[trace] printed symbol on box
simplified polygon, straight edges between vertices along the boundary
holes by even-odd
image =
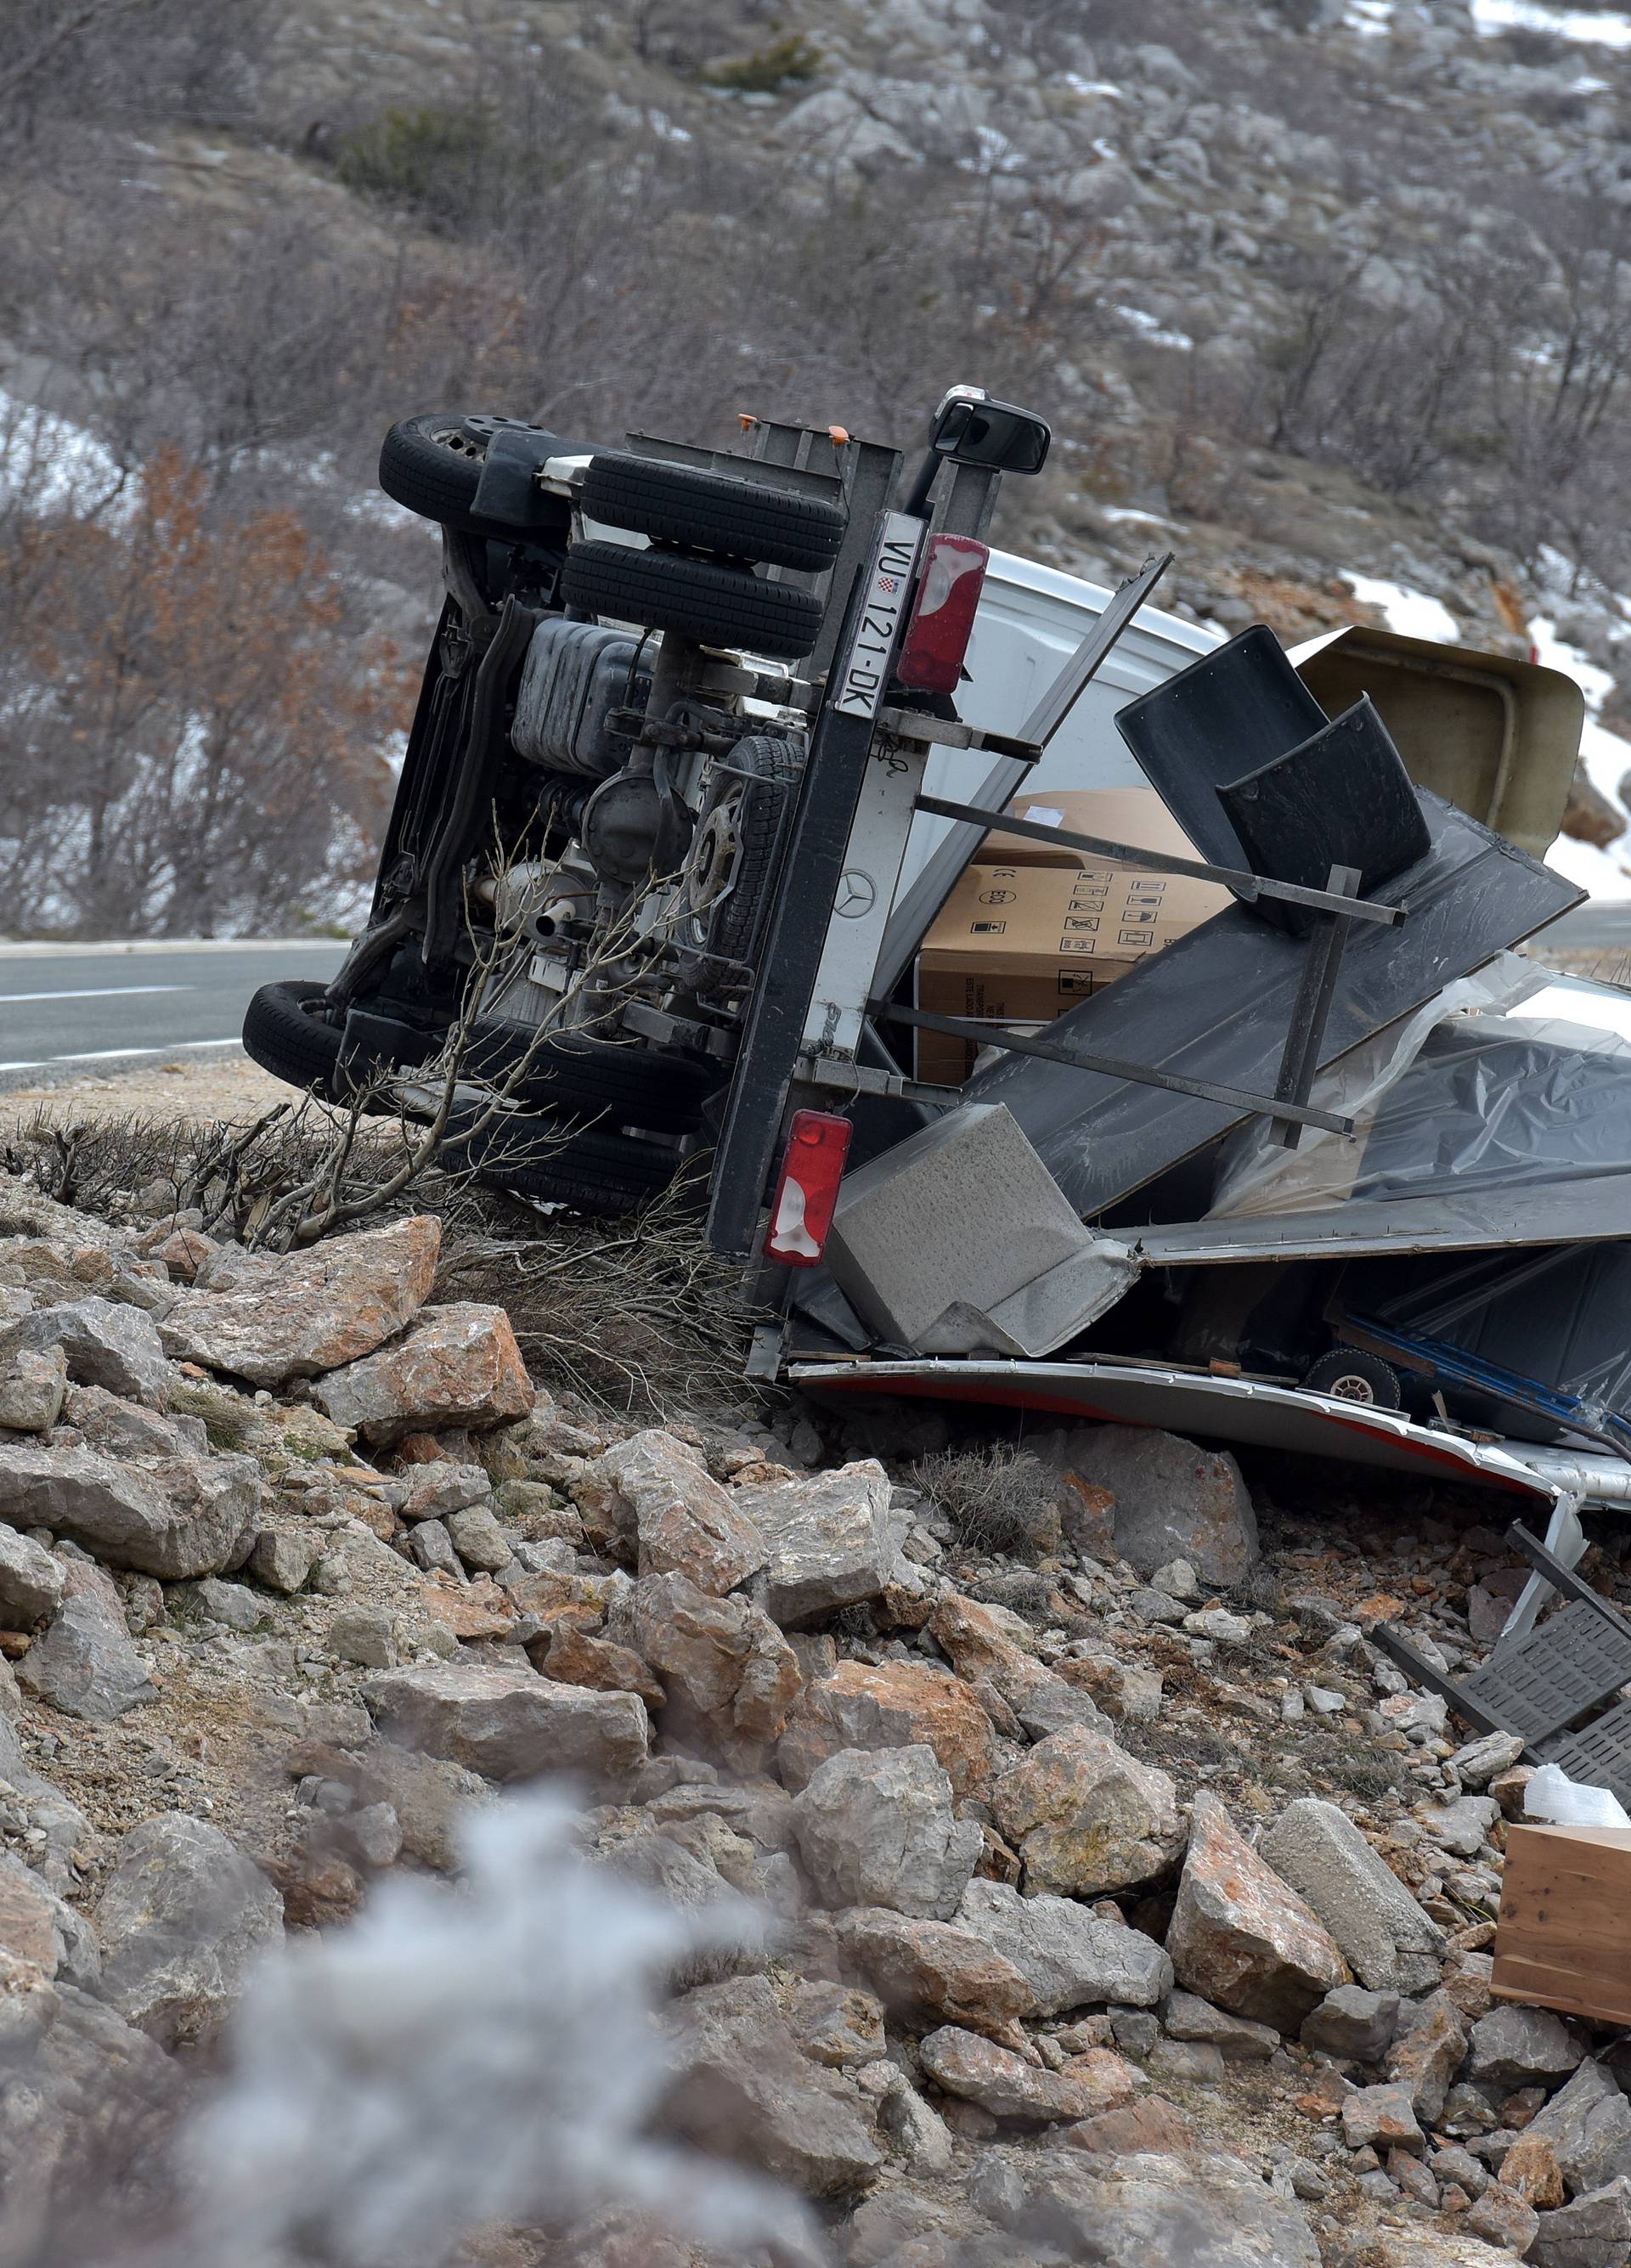
[[[871,877],[862,870],[850,868],[842,874],[834,902],[834,913],[842,918],[857,919],[870,912],[876,902],[876,887]]]
[[[1124,929],[1119,932],[1118,942],[1124,946],[1134,947],[1141,950],[1148,949],[1151,940],[1148,933],[1132,929]]]
[[[1096,932],[1099,927],[1099,917],[1097,914],[1088,916],[1068,916],[1065,924],[1067,931]]]
[[[1124,919],[1130,924],[1138,924],[1152,927],[1156,923],[1157,916],[1155,911],[1147,911],[1130,907],[1124,915]]]
[[[1004,889],[993,889],[980,894],[978,902],[989,905],[1000,905],[1013,902],[1016,893]]]
[[[971,933],[975,935],[999,935],[1006,932],[1006,919],[975,921],[971,925]]]
[[[1160,883],[1141,885],[1128,891],[1128,904],[1160,906],[1164,891],[1164,885]]]
[[[1057,989],[1061,995],[1090,996],[1093,989],[1093,981],[1089,973],[1062,969],[1059,974]]]
[[[1089,937],[1066,937],[1060,939],[1060,952],[1068,954],[1088,955],[1093,954],[1096,949],[1096,940]]]

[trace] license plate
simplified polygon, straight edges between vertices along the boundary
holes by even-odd
[[[908,515],[890,512],[885,518],[869,563],[857,627],[845,658],[834,706],[840,714],[868,719],[875,718],[883,699],[913,584],[914,574],[926,532],[925,523]]]

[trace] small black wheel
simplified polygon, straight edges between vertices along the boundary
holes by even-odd
[[[733,961],[749,962],[761,930],[764,913],[776,880],[776,857],[784,838],[781,822],[786,799],[804,768],[801,752],[793,742],[769,734],[744,738],[732,749],[716,793],[702,813],[689,863],[692,875],[690,940],[699,949]]]
[[[1334,1398],[1387,1410],[1399,1410],[1402,1399],[1399,1374],[1383,1359],[1362,1350],[1337,1347],[1317,1359],[1306,1373],[1302,1382],[1304,1389]]]
[[[843,506],[819,497],[801,496],[704,470],[640,458],[625,453],[599,453],[587,469],[582,490],[582,509],[588,519],[646,534],[655,541],[812,572],[828,569],[838,555],[847,520]]]
[[[748,569],[657,549],[641,550],[608,541],[585,541],[570,548],[560,587],[566,603],[591,614],[672,632],[708,644],[742,650],[767,658],[799,659],[812,650],[819,634],[823,609],[818,598],[800,587],[767,582]]]
[[[615,1218],[634,1210],[667,1187],[679,1169],[680,1159],[671,1147],[614,1132],[574,1130],[568,1122],[539,1115],[510,1114],[468,1133],[460,1130],[476,1114],[459,1113],[452,1118],[442,1152],[443,1162],[454,1171],[471,1169],[482,1183],[523,1196],[569,1204],[586,1213]]]
[[[332,1101],[343,1038],[342,1031],[321,1018],[327,987],[303,980],[285,980],[263,985],[250,998],[242,1029],[243,1046],[249,1057],[277,1079]]]
[[[560,446],[550,453],[575,453],[577,446],[526,423],[483,413],[429,413],[403,420],[390,428],[382,445],[378,475],[384,494],[416,514],[460,532],[491,536],[563,541],[570,526],[570,510],[563,499],[557,530],[535,525],[513,529],[476,515],[474,508],[489,441],[495,431],[506,427],[535,433]]]
[[[552,1033],[542,1040],[522,1025],[484,1020],[475,1024],[463,1064],[470,1076],[488,1080],[520,1101],[542,1103],[564,1116],[597,1120],[614,1128],[631,1125],[661,1132],[690,1132],[700,1126],[703,1103],[724,1077],[723,1066],[575,1032]]]

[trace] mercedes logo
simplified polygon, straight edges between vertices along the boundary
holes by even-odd
[[[838,917],[850,919],[860,919],[872,910],[876,900],[876,888],[872,878],[862,870],[849,869],[842,875],[834,902],[834,911]]]

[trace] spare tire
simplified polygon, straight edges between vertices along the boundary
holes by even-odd
[[[800,587],[767,582],[748,569],[657,549],[639,550],[609,541],[584,541],[571,547],[560,585],[566,603],[593,615],[669,631],[700,642],[769,658],[799,659],[815,648],[824,612],[818,598]]]
[[[343,1039],[341,1030],[322,1020],[315,1012],[327,998],[324,984],[301,980],[285,980],[262,986],[252,997],[243,1022],[242,1039],[246,1053],[261,1067],[282,1081],[332,1101]]]
[[[657,541],[725,554],[737,558],[813,571],[829,569],[838,556],[847,523],[843,505],[822,497],[800,495],[699,469],[619,453],[598,453],[587,471],[581,495],[582,510],[589,519],[645,534]]]
[[[579,446],[521,421],[479,413],[429,413],[402,420],[390,428],[382,444],[378,473],[379,485],[387,497],[419,516],[459,532],[512,540],[564,541],[570,528],[570,507],[561,499],[557,526],[533,523],[514,526],[475,515],[474,505],[481,482],[488,440],[496,430],[508,427],[541,435],[547,441],[560,445],[550,453],[576,453]]]

